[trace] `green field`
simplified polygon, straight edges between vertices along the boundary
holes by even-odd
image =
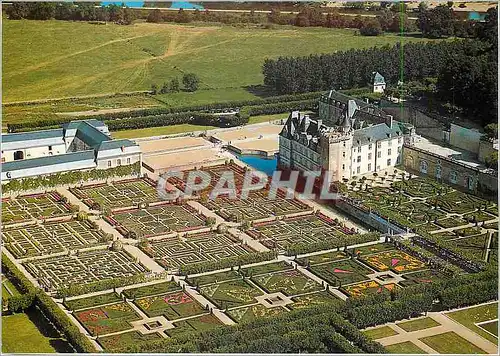
[[[498,338],[486,332],[475,324],[476,323],[490,320],[494,320],[498,318],[498,302],[493,303],[469,308],[445,314],[449,317],[490,341],[498,345]]]
[[[398,333],[394,330],[388,326],[381,326],[383,327],[379,327],[368,330],[363,331],[364,334],[368,337],[373,340],[375,340],[391,336],[397,335]]]
[[[122,131],[112,132],[112,137],[116,139],[133,138],[137,138],[155,136],[169,135],[188,132],[197,131],[209,130],[217,128],[213,126],[206,126],[186,124],[177,125],[158,127],[154,127],[142,129],[126,130]]]
[[[468,341],[460,336],[453,331],[443,333],[419,339],[440,354],[485,354],[486,352]]]
[[[2,353],[46,353],[69,352],[74,352],[65,340],[61,339],[59,335],[48,323],[38,311],[34,309],[30,309],[26,313],[22,313],[11,315],[6,315],[2,316]]]
[[[227,26],[187,25],[139,23],[129,26],[122,26],[109,23],[105,26],[91,24],[83,22],[8,20],[3,21],[4,42],[3,47],[3,102],[107,93],[125,92],[150,89],[152,83],[159,84],[185,72],[194,72],[201,78],[201,89],[216,89],[231,88],[231,92],[238,90],[241,95],[233,94],[230,99],[245,99],[251,97],[243,88],[263,83],[262,67],[264,59],[287,55],[298,55],[305,56],[316,53],[325,53],[352,48],[363,48],[397,43],[400,39],[398,34],[375,37],[355,36],[355,30],[312,28],[280,27],[272,30],[251,28],[236,28]],[[185,102],[182,93],[161,97],[169,103]],[[415,38],[408,38],[404,41],[423,41]],[[226,99],[217,94],[215,98],[220,101]]]
[[[407,322],[398,323],[397,326],[401,327],[404,331],[411,332],[421,330],[438,326],[440,326],[440,324],[433,319],[429,317],[425,317],[420,319],[407,321]]]
[[[426,354],[426,352],[421,349],[416,345],[410,341],[406,341],[406,342],[399,343],[386,346],[385,347],[388,352],[392,354]]]

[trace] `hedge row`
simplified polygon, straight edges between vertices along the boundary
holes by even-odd
[[[84,182],[92,180],[101,180],[113,177],[122,177],[139,174],[140,170],[140,165],[138,161],[137,163],[106,169],[95,169],[87,171],[79,171],[79,170],[53,174],[45,176],[32,178],[16,179],[11,180],[7,183],[2,184],[2,191],[8,193],[13,193],[21,191],[32,190],[42,188],[49,188],[67,184],[75,184],[82,181]]]
[[[32,303],[36,304],[41,310],[54,324],[57,329],[62,332],[65,338],[76,348],[78,352],[85,353],[94,353],[97,351],[94,346],[85,335],[81,333],[77,326],[74,325],[62,309],[46,294],[41,290],[35,287],[13,263],[2,253],[2,270],[8,273],[9,275],[19,287],[23,293],[29,294],[33,296]]]
[[[78,117],[79,120],[94,119],[109,122],[121,119],[126,119],[152,117],[164,115],[183,114],[190,114],[210,111],[214,111],[229,108],[240,108],[250,106],[255,106],[275,104],[282,104],[288,102],[294,102],[312,100],[317,101],[322,92],[312,92],[303,94],[278,96],[261,99],[233,101],[200,105],[179,107],[167,107],[151,108],[139,110],[118,112],[107,114],[82,116]],[[62,117],[50,119],[7,124],[9,132],[18,132],[49,127],[58,127],[63,124],[76,119],[73,117]],[[145,126],[149,128],[154,126]]]
[[[315,243],[298,243],[289,245],[286,250],[285,255],[292,256],[309,253],[317,251],[334,249],[378,240],[380,237],[380,233],[376,232],[371,233],[340,236],[336,238],[327,239],[323,241]]]
[[[288,112],[296,110],[312,110],[316,108],[318,101],[317,96],[315,99],[287,102],[278,103],[244,107],[240,112],[241,117],[248,117],[261,115],[280,114],[278,113]]]
[[[251,253],[244,255],[227,258],[212,262],[204,262],[186,265],[180,267],[179,272],[182,275],[187,275],[201,273],[209,271],[224,269],[229,267],[238,266],[265,261],[273,260],[277,257],[277,253],[273,251],[266,252],[261,252]]]
[[[74,296],[101,291],[134,284],[142,283],[146,281],[147,279],[143,273],[140,273],[133,276],[127,277],[122,277],[110,279],[103,280],[93,283],[88,284],[84,284],[72,285],[67,288],[61,288],[56,292],[57,296],[61,298]]]

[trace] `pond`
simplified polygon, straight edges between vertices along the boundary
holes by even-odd
[[[272,158],[265,158],[260,156],[252,155],[238,155],[238,159],[247,164],[256,170],[262,171],[263,172],[270,176],[272,176],[277,166],[277,160],[276,156]]]

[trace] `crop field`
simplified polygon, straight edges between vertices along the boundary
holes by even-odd
[[[140,264],[133,261],[129,255],[121,251],[117,252],[105,249],[91,251],[81,252],[76,255],[67,256],[60,256],[35,260],[24,263],[24,267],[36,278],[40,280],[42,284],[53,290],[69,287],[71,285],[83,285],[108,279],[124,277],[131,277],[146,272],[146,268]]]
[[[104,184],[89,185],[71,188],[71,192],[90,207],[100,209],[105,208],[109,209],[118,208],[136,207],[138,204],[155,202],[160,200],[157,193],[155,183],[147,179],[129,179],[131,180],[117,181],[109,184],[103,183]]]
[[[72,250],[90,247],[106,243],[105,234],[100,230],[95,228],[87,221],[70,220],[63,222],[53,222],[41,224],[25,226],[2,230],[2,239],[5,247],[12,253],[15,258],[23,258],[46,255]]]
[[[15,198],[6,198],[2,199],[2,223],[5,225],[15,223],[19,223],[31,219],[42,219],[56,217],[70,214],[69,205],[63,201],[61,196],[56,192],[45,193],[19,196]]]
[[[260,241],[265,247],[284,249],[291,244],[302,243],[314,243],[323,241],[326,239],[334,239],[352,233],[349,229],[341,227],[332,220],[325,216],[316,214],[317,215],[310,215],[290,218],[286,218],[269,222],[255,224],[247,233],[254,238]]]
[[[211,261],[217,261],[221,259],[242,255],[254,252],[251,248],[245,245],[237,238],[227,233],[221,234],[212,231],[202,233],[190,234],[185,237],[169,237],[150,241],[140,247],[145,253],[154,259],[167,270],[175,269],[187,264]]]
[[[130,232],[135,234],[136,238],[165,234],[171,232],[182,232],[204,227],[206,219],[203,215],[199,214],[196,210],[187,203],[181,204],[166,204],[158,205],[144,209],[136,209],[117,212],[108,217],[107,220],[117,227],[117,228],[125,237]]]
[[[355,36],[355,31],[319,28],[280,27],[272,30],[251,28],[236,28],[228,26],[202,26],[167,24],[137,23],[130,26],[122,26],[109,23],[103,26],[82,22],[5,20],[3,26],[5,37],[3,63],[3,75],[6,83],[3,94],[3,102],[104,93],[111,93],[150,89],[152,83],[162,84],[158,80],[166,81],[185,72],[195,72],[201,79],[201,89],[239,88],[262,83],[261,67],[264,59],[290,55],[290,48],[301,48],[301,55],[325,53],[353,48],[364,48],[398,43],[400,39],[397,34],[374,37]],[[167,102],[178,100],[175,96],[164,96]],[[422,39],[408,38],[404,41],[422,41]],[[242,91],[243,99],[248,98],[248,94]],[[67,41],[78,36],[79,41]],[[39,40],[31,41],[35,37]]]

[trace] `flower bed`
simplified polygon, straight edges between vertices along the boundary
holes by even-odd
[[[256,302],[255,297],[263,294],[258,289],[252,286],[241,278],[240,280],[235,280],[219,283],[204,286],[200,288],[201,294],[221,309],[230,308],[250,304]]]
[[[109,305],[97,308],[94,308],[81,311],[75,313],[76,319],[94,336],[102,335],[125,330],[132,328],[130,321],[140,320],[140,318],[127,303],[119,303],[117,304]]]
[[[456,235],[465,237],[470,236],[476,235],[480,234],[482,230],[480,228],[476,227],[467,227],[469,228],[465,228],[456,230],[453,231],[457,234]]]
[[[63,305],[70,310],[79,310],[83,309],[102,305],[122,301],[122,298],[118,294],[114,293],[110,293],[102,294],[86,298],[82,298],[70,300],[66,300]]]
[[[144,313],[150,317],[154,317],[162,315],[166,317],[169,320],[174,320],[190,316],[198,315],[206,312],[205,309],[190,296],[184,292],[181,291],[162,295],[137,299],[134,302]]]
[[[291,298],[295,302],[287,307],[294,309],[299,309],[317,306],[319,305],[332,304],[334,303],[339,304],[343,303],[339,298],[327,291],[321,291],[319,292]]]
[[[467,221],[464,220],[459,218],[453,217],[448,218],[439,220],[436,221],[436,224],[444,228],[449,228],[462,226],[468,224]]]
[[[334,251],[332,252],[331,252],[315,255],[299,258],[295,260],[295,261],[303,266],[311,265],[328,262],[336,261],[341,259],[345,259],[347,256],[344,252],[338,251]]]
[[[392,270],[397,273],[403,273],[416,270],[422,269],[426,267],[425,263],[411,256],[404,252],[394,250],[366,256],[362,256],[359,258],[372,267],[379,271],[385,271]]]
[[[341,287],[340,290],[349,296],[354,297],[366,296],[370,294],[381,293],[384,291],[388,291],[393,290],[397,286],[394,284],[387,284],[382,286],[378,283],[374,281],[367,281],[356,284]]]
[[[112,353],[125,351],[127,347],[145,343],[152,341],[157,341],[163,338],[156,333],[148,334],[143,334],[137,331],[133,331],[104,337],[101,337],[97,340],[106,351]]]
[[[355,283],[369,279],[366,275],[374,272],[353,260],[348,259],[339,261],[310,266],[311,273],[312,272],[330,284],[335,286]]]
[[[272,317],[281,314],[287,310],[281,307],[269,308],[259,304],[257,305],[241,308],[231,310],[227,313],[231,319],[238,323],[243,322],[248,322],[254,320],[258,318],[268,317]]]
[[[126,297],[131,299],[135,298],[139,298],[161,294],[174,291],[180,290],[181,288],[177,283],[173,282],[164,282],[160,283],[156,283],[141,287],[128,289],[124,289],[122,293]]]
[[[293,295],[322,290],[323,288],[320,284],[304,275],[296,270],[292,269],[286,271],[278,272],[256,276],[257,277],[252,277],[252,281],[268,293],[281,292],[288,296]]]
[[[467,221],[472,222],[480,222],[487,221],[495,219],[495,216],[494,216],[482,211],[479,211],[472,213],[465,216],[464,217]]]
[[[436,270],[422,270],[424,271],[419,271],[406,274],[403,274],[404,280],[398,283],[402,286],[405,287],[417,284],[425,284],[437,282],[442,280],[449,279],[448,276]]]
[[[173,337],[187,333],[198,332],[210,330],[223,325],[223,323],[212,314],[208,314],[202,316],[174,323],[175,328],[166,330],[167,336]]]

